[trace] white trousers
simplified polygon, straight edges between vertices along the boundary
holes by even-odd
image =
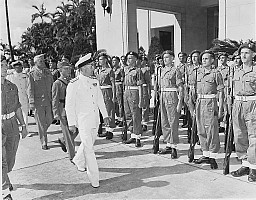
[[[93,146],[97,136],[97,130],[96,128],[90,129],[89,130],[83,127],[79,128],[79,134],[81,139],[81,143],[75,156],[72,161],[80,168],[86,168],[87,170],[87,174],[91,184],[94,188],[99,186],[99,171]]]

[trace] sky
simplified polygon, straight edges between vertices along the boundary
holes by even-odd
[[[32,5],[40,6],[43,2],[46,9],[46,12],[54,12],[56,7],[56,6],[61,5],[62,1],[66,2],[69,0],[8,0],[9,16],[10,25],[11,33],[12,45],[17,45],[19,41],[20,43],[21,41],[21,36],[24,31],[26,31],[26,29],[32,25],[31,20],[31,15],[37,12],[35,8],[32,7]],[[0,32],[0,39],[1,39],[3,43],[7,43],[6,19],[5,14],[5,7],[4,0],[0,0],[0,23],[1,27]]]

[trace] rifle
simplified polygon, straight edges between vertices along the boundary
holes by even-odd
[[[127,129],[128,129],[127,124],[124,108],[124,85],[121,93],[121,98],[122,110],[123,118],[122,116],[123,120],[122,136],[121,137],[123,142],[125,142],[127,139]]]
[[[161,135],[162,135],[161,125],[161,121],[160,104],[160,99],[159,88],[157,87],[159,75],[160,66],[159,68],[158,66],[157,71],[157,76],[155,90],[155,96],[154,100],[155,104],[154,111],[154,115],[153,117],[154,121],[152,131],[152,135],[154,135],[153,146],[153,153],[156,154],[159,150],[159,140]]]
[[[225,154],[223,166],[223,173],[224,175],[229,174],[230,158],[231,154],[233,150],[233,144],[234,138],[233,127],[232,114],[233,96],[233,85],[234,67],[232,71],[233,75],[232,76],[230,96],[231,99],[229,109],[230,107],[230,112],[231,113],[227,114],[227,128],[228,130],[226,134],[227,134],[227,140],[225,135],[226,142],[225,149]]]
[[[196,115],[193,113],[191,113],[192,119],[192,129],[190,137],[190,145],[188,153],[188,161],[189,163],[193,162],[194,158],[194,150],[195,146],[198,141],[199,137],[198,139],[197,132]],[[195,91],[195,96],[196,98],[197,88],[196,90],[197,86],[196,87],[197,83],[197,68],[196,70],[196,74]],[[195,97],[194,105],[196,105],[196,99]]]

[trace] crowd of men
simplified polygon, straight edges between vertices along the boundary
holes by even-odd
[[[183,52],[178,53],[179,64],[174,64],[175,55],[172,51],[168,50],[156,56],[153,67],[149,64],[146,56],[132,51],[121,57],[115,56],[111,57],[105,52],[100,52],[94,55],[90,54],[81,57],[73,67],[67,58],[63,58],[58,61],[50,60],[48,69],[45,54],[35,56],[29,63],[30,67],[22,67],[26,65],[20,60],[10,63],[12,69],[8,69],[8,64],[5,58],[1,56],[2,110],[2,163],[3,180],[2,185],[4,197],[11,199],[10,192],[13,188],[7,174],[12,170],[19,141],[19,126],[21,126],[23,139],[27,135],[28,117],[33,110],[37,126],[42,149],[48,150],[47,130],[53,122],[60,124],[63,135],[59,140],[62,150],[68,153],[70,161],[76,166],[79,171],[87,171],[92,187],[99,187],[99,172],[93,147],[97,136],[113,139],[113,131],[116,126],[123,127],[125,122],[130,137],[124,143],[129,144],[135,143],[135,147],[142,147],[141,136],[148,128],[150,109],[151,89],[155,89],[155,97],[159,102],[161,129],[166,147],[158,151],[159,154],[171,154],[172,160],[178,157],[177,145],[179,144],[179,121],[182,109],[184,113],[182,127],[188,128],[188,142],[190,142],[192,133],[192,117],[196,119],[198,142],[201,146],[203,156],[193,161],[197,164],[208,163],[213,170],[218,168],[216,157],[220,149],[220,142],[219,133],[225,127],[220,127],[220,123],[226,125],[228,115],[232,115],[235,148],[238,158],[242,163],[242,167],[230,173],[236,177],[248,175],[248,181],[256,181],[256,68],[254,59],[256,52],[254,43],[245,43],[232,55],[222,52],[217,54],[209,50],[202,51],[194,50],[188,55]],[[79,133],[82,142],[76,153],[74,140]],[[103,132],[103,125],[107,127]]]

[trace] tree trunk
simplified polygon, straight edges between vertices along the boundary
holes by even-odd
[[[7,0],[5,0],[6,15],[6,20],[7,30],[8,40],[10,51],[11,56],[11,60],[14,61],[14,56],[12,48],[11,40],[10,29],[9,22],[8,7]]]

